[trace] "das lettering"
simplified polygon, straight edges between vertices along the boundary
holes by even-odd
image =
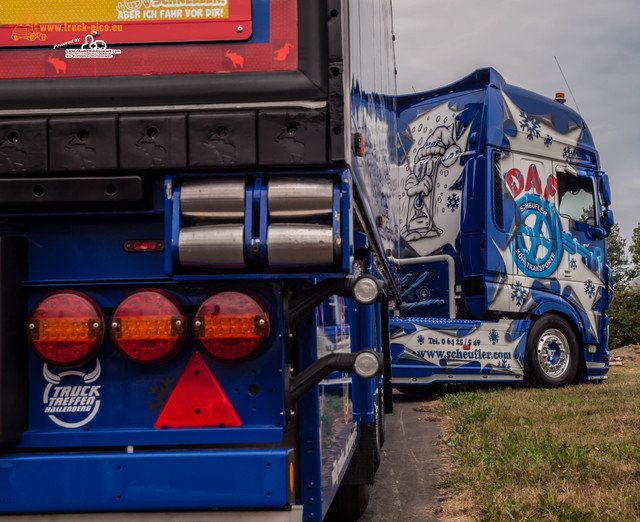
[[[543,193],[541,181],[535,164],[531,164],[529,167],[526,180],[518,168],[513,168],[507,172],[505,180],[508,187],[514,197],[517,198],[523,191],[528,192],[533,192],[538,195],[543,195],[544,199],[547,200],[555,195],[557,191],[557,178],[552,174],[548,176],[546,185]]]

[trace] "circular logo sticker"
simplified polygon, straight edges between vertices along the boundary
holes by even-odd
[[[519,268],[525,275],[536,278],[547,277],[555,271],[560,258],[559,253],[561,245],[557,235],[559,229],[557,212],[554,206],[535,195],[527,195],[517,201],[520,210],[522,221],[521,227],[517,234],[514,249],[514,258]]]
[[[101,367],[98,359],[96,359],[96,366],[93,371],[86,373],[76,370],[67,370],[57,374],[52,371],[45,362],[43,369],[43,375],[47,383],[43,396],[44,411],[55,424],[65,428],[76,428],[86,425],[94,418],[100,407],[100,391],[101,385],[95,384],[101,373]]]

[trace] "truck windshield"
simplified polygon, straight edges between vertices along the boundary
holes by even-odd
[[[567,173],[558,173],[557,181],[558,183],[559,205],[559,211],[561,216],[595,226],[597,224],[595,210],[594,190],[592,179],[585,177],[580,177]]]

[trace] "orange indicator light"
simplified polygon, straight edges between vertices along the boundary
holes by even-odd
[[[179,304],[169,295],[159,290],[145,289],[131,294],[124,299],[115,310],[111,320],[110,329],[111,338],[119,351],[126,357],[136,362],[147,364],[158,364],[166,361],[173,357],[180,349],[186,335],[186,317]]]
[[[196,313],[194,320],[194,334],[197,340],[207,354],[217,360],[225,362],[236,362],[244,360],[257,354],[265,343],[269,335],[269,317],[262,304],[254,297],[246,293],[235,291],[225,291],[213,295],[203,302]]]
[[[60,291],[49,295],[40,301],[33,309],[27,324],[27,339],[37,355],[49,364],[65,367],[77,365],[89,359],[99,350],[104,334],[104,322],[100,311],[96,304],[84,295],[74,291]]]

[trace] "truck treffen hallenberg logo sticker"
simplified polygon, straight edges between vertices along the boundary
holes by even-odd
[[[93,371],[86,373],[76,370],[66,370],[56,375],[45,362],[43,369],[43,375],[48,384],[45,388],[43,396],[44,411],[55,424],[65,428],[76,428],[84,426],[94,418],[100,407],[100,384],[93,384],[99,379],[101,372],[101,367],[98,359],[96,359],[96,366]]]

